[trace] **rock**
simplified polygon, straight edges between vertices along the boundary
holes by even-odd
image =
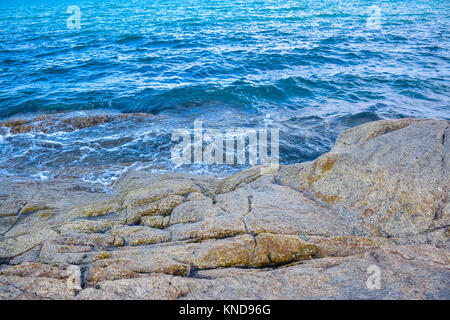
[[[127,187],[124,192],[124,206],[127,211],[127,223],[137,223],[142,216],[167,215],[177,206],[185,201],[185,196],[192,192],[201,192],[201,189],[191,179],[172,179],[151,181],[145,181],[128,179],[128,181],[123,181],[119,182],[118,190],[122,190],[120,186],[125,184]]]
[[[318,252],[316,247],[303,241],[299,237],[288,235],[277,235],[263,234],[258,236],[244,235],[216,240],[212,239],[196,243],[174,243],[158,246],[153,246],[135,249],[126,246],[123,250],[108,251],[97,253],[94,257],[87,278],[90,285],[94,285],[100,281],[107,280],[115,280],[125,278],[133,278],[145,273],[162,273],[174,275],[187,275],[197,269],[206,269],[222,267],[258,267],[280,263],[284,263],[304,259],[309,259]]]
[[[106,201],[90,203],[83,205],[79,205],[73,208],[70,212],[73,216],[86,217],[96,217],[105,215],[118,212],[122,209],[119,201],[113,198],[113,199]]]
[[[350,235],[353,231],[349,222],[338,215],[332,212],[325,207],[309,199],[304,195],[286,186],[281,186],[273,183],[273,177],[268,176],[258,179],[246,187],[249,204],[249,213],[244,214],[243,219],[249,232],[254,233],[260,233],[264,232],[285,234],[312,235],[320,235],[324,236],[337,235]],[[242,198],[242,191],[237,196]]]
[[[7,196],[7,199],[14,198],[14,205],[11,201],[9,205],[15,215],[0,216],[0,220],[5,221],[3,237],[0,241],[0,259],[13,259],[26,253],[34,248],[55,237],[60,233],[69,233],[76,232],[95,233],[104,232],[118,225],[123,225],[126,221],[126,212],[119,211],[118,200],[113,196],[108,196],[100,192],[94,192],[77,179],[53,179],[43,182],[30,182],[7,180],[0,184],[0,194],[8,189],[17,194],[13,197]],[[100,210],[105,210],[104,214],[100,214]],[[22,190],[18,191],[19,186]]]
[[[262,233],[257,235],[255,239],[256,241],[256,248],[255,255],[253,258],[252,265],[256,267],[272,264],[276,265],[281,263],[285,263],[305,259],[310,259],[313,255],[317,254],[319,250],[314,244],[308,243],[300,239],[299,237],[291,235],[267,234]]]
[[[46,240],[50,240],[58,235],[55,231],[47,229],[48,230],[40,230],[30,234],[24,234],[14,237],[9,237],[4,240],[0,243],[0,259],[4,259],[7,258],[11,259],[20,255],[32,249],[37,246],[43,244]]]
[[[208,241],[197,249],[193,265],[200,269],[208,269],[222,267],[259,267],[273,264],[290,262],[301,259],[308,259],[318,252],[317,248],[313,245],[304,242],[296,236],[288,235],[260,234],[254,238],[250,235],[243,235],[214,242]]]
[[[88,285],[93,286],[102,281],[108,280],[131,279],[136,278],[140,278],[140,274],[130,269],[126,265],[122,265],[121,261],[115,261],[108,264],[94,264],[90,266],[88,275],[86,279]]]
[[[400,245],[411,244],[417,245],[426,243],[433,244],[438,247],[445,248],[450,248],[450,226],[445,228],[441,228],[420,234],[414,235],[410,235],[402,237],[396,237],[390,238],[394,243]]]
[[[394,241],[390,239],[381,237],[370,237],[348,236],[328,237],[312,236],[308,238],[308,242],[317,246],[319,252],[321,257],[333,256],[336,257],[343,257],[360,254],[370,250],[394,243]]]
[[[26,262],[20,265],[13,266],[0,270],[0,299],[72,299],[76,292],[67,286],[67,281],[71,274],[70,272],[51,265],[33,262]]]
[[[94,256],[88,270],[87,277],[87,281],[90,286],[95,286],[99,281],[139,277],[143,274],[160,273],[175,275],[189,275],[191,266],[190,262],[193,258],[195,244],[176,244],[155,245],[148,247],[125,247],[120,250],[106,251],[99,252]]]
[[[298,177],[299,173],[301,172],[306,165],[310,164],[310,162],[306,162],[302,163],[299,163],[291,165],[286,165],[280,166],[279,170],[275,174],[275,179],[277,183],[288,186],[294,187],[298,185]]]
[[[113,246],[115,240],[113,236],[101,234],[83,234],[74,233],[70,234],[59,235],[50,241],[45,242],[40,253],[40,261],[51,264],[66,265],[78,265],[87,263],[91,260],[91,256],[96,252]]]
[[[13,266],[0,270],[0,276],[5,276],[28,277],[38,277],[43,278],[62,279],[67,278],[67,274],[60,269],[54,266],[37,262],[26,262],[19,265]]]
[[[74,232],[87,233],[102,233],[107,231],[116,226],[122,223],[115,221],[105,221],[79,220],[75,220],[62,225],[58,230],[63,233],[70,233]]]
[[[439,228],[445,228],[449,223],[448,204],[448,195],[450,182],[449,167],[446,157],[449,149],[445,139],[449,130],[449,121],[413,121],[405,120],[394,126],[391,122],[383,123],[366,124],[364,128],[344,132],[342,139],[335,151],[324,155],[299,171],[297,188],[309,192],[316,198],[355,221],[373,235],[396,237],[421,234]]]
[[[117,237],[121,237],[124,241],[125,245],[135,246],[140,245],[152,244],[161,242],[165,242],[170,240],[171,236],[169,232],[157,229],[144,226],[126,226],[122,227],[111,230],[111,234]]]
[[[66,282],[67,283],[67,287],[72,291],[77,293],[82,290],[81,284],[81,271],[79,267],[80,266],[72,265],[67,268],[69,275],[69,276]]]
[[[206,290],[192,290],[183,298],[188,299],[200,299],[208,297],[212,299],[295,299],[299,297],[303,299],[327,299],[331,297],[339,299],[447,299],[448,291],[445,287],[449,284],[448,269],[442,263],[448,256],[447,251],[429,246],[413,247],[394,247],[388,246],[359,255],[343,258],[328,258],[308,260],[299,264],[283,267],[273,270],[256,271],[252,270],[238,270],[232,271],[228,268],[225,273],[220,269],[200,271],[197,275],[200,279],[207,279],[208,286]],[[376,266],[380,268],[381,281],[379,289],[370,289],[367,285],[369,275],[366,270],[371,266]]]
[[[195,252],[194,264],[196,268],[203,269],[208,269],[222,267],[245,267],[252,266],[253,256],[256,246],[253,236],[249,235],[241,235],[230,239],[226,239],[218,241],[211,241],[211,240],[204,242],[202,246],[199,246]],[[267,259],[266,261],[267,265],[269,262]]]
[[[173,209],[184,201],[184,197],[179,195],[168,195],[168,196],[137,208],[134,208],[127,206],[128,213],[129,211],[127,222],[130,223],[135,223],[139,221],[142,216],[162,215],[162,216],[170,214]]]
[[[171,212],[169,222],[170,224],[189,223],[197,222],[202,220],[214,210],[211,199],[204,200],[195,200],[186,202],[179,205]]]
[[[205,217],[197,222],[177,223],[166,229],[171,232],[173,241],[186,240],[190,239],[199,240],[204,240],[214,238],[220,238],[231,237],[236,235],[245,233],[246,231],[244,222],[240,219],[220,209],[215,208],[205,212]],[[172,224],[172,218],[169,223]]]
[[[396,120],[383,120],[365,123],[365,124],[355,127],[346,130],[339,135],[332,149],[332,152],[339,152],[344,150],[350,146],[358,145],[362,145],[366,142],[379,136],[402,129],[416,122],[421,121],[416,119],[400,119]]]
[[[27,251],[20,255],[13,258],[14,259],[9,260],[9,264],[12,265],[16,265],[21,264],[27,262],[39,262],[40,260],[40,256],[41,246],[39,245]]]
[[[105,281],[97,285],[95,289],[91,288],[82,291],[76,298],[82,300],[99,299],[117,300],[126,299],[169,299],[173,300],[182,297],[191,290],[190,286],[191,281],[180,278],[176,278],[176,281],[172,281],[174,278],[168,276],[161,275],[148,278],[140,278],[136,280],[132,279],[128,279],[112,281]]]
[[[162,229],[168,226],[170,218],[170,216],[145,216],[141,218],[141,224],[149,227]]]
[[[449,271],[442,262],[449,256],[447,251],[429,246],[413,247],[392,247],[388,246],[359,255],[343,258],[330,258],[309,260],[301,264],[264,271],[244,270],[235,275],[229,271],[224,275],[216,277],[213,270],[208,270],[206,276],[210,283],[209,290],[192,290],[183,298],[190,299],[200,299],[208,297],[212,299],[294,299],[300,297],[304,299],[325,299],[332,297],[339,299],[444,299],[448,298]],[[380,268],[381,282],[379,289],[371,289],[367,286],[368,276],[367,269],[373,265]],[[203,278],[205,273],[199,272],[198,277]],[[410,255],[404,256],[405,252]]]
[[[65,280],[47,278],[31,277],[24,277],[9,276],[5,277],[0,277],[0,300],[23,300],[50,299],[63,300],[73,299],[75,293],[69,288],[68,288]]]
[[[198,192],[192,192],[186,195],[186,201],[197,201],[210,199],[202,193]]]
[[[76,299],[244,299],[327,299],[331,297],[339,299],[448,299],[449,274],[448,265],[448,251],[430,246],[384,246],[366,253],[343,258],[328,258],[308,260],[304,262],[271,270],[245,269],[211,269],[198,271],[195,278],[188,278],[165,275],[150,275],[142,278],[100,282],[95,288],[88,288],[79,293]],[[369,275],[367,271],[370,266],[377,266],[380,270],[381,279],[379,289],[367,287]]]
[[[251,182],[257,179],[262,176],[261,169],[260,167],[254,167],[249,169],[239,172],[229,177],[223,179],[217,182],[217,186],[216,189],[218,194],[228,193],[234,190],[239,186],[241,186]]]
[[[0,216],[0,236],[4,235],[7,232],[13,227],[17,220],[17,217],[13,216]]]
[[[5,177],[0,183],[0,299],[324,299],[449,299],[449,239],[450,231],[449,176],[449,121],[400,119],[368,123],[341,133],[332,151],[311,162],[269,167],[254,167],[223,179],[178,173],[159,174],[143,170],[125,172],[109,191],[89,185],[69,173],[71,169],[55,178],[37,182],[26,178],[16,179]],[[93,118],[64,124],[73,128],[98,123]],[[14,125],[18,129],[35,124],[20,121]],[[380,288],[374,277],[380,271]]]
[[[13,178],[7,177],[2,177],[2,183],[0,183],[0,217],[17,216],[21,210],[34,195],[36,191],[37,183],[29,180],[21,181],[14,180]]]
[[[226,212],[238,215],[238,216],[242,217],[247,214],[250,210],[251,202],[251,194],[244,188],[240,188],[242,189],[235,190],[229,193],[221,194],[216,197],[216,203],[220,208]]]
[[[107,114],[103,115],[85,116],[71,116],[70,114],[60,113],[55,113],[36,117],[32,119],[14,119],[0,122],[0,127],[4,127],[8,128],[11,134],[15,134],[33,132],[38,132],[51,133],[60,131],[64,131],[68,132],[83,129],[129,117],[144,118],[153,117],[153,115],[144,113],[135,113],[112,115]]]

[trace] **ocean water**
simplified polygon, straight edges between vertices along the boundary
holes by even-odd
[[[0,0],[0,120],[69,111],[68,116],[141,112],[152,113],[158,117],[138,120],[126,119],[71,132],[10,134],[7,129],[0,131],[0,175],[30,176],[41,179],[57,176],[64,170],[107,185],[129,167],[145,168],[156,171],[177,170],[222,176],[243,167],[222,165],[193,165],[177,167],[170,161],[171,135],[176,128],[192,128],[195,119],[202,120],[205,127],[223,130],[230,128],[276,128],[280,130],[280,163],[292,163],[311,160],[328,151],[341,131],[368,121],[409,117],[422,118],[450,119],[449,85],[450,73],[450,1],[408,0],[403,1],[291,0],[177,0],[127,1],[123,0],[15,1]],[[69,29],[67,7],[77,5],[81,11],[80,29]]]

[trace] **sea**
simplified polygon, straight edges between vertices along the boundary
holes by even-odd
[[[224,132],[230,128],[275,129],[279,131],[279,164],[289,164],[313,160],[329,151],[337,137],[343,130],[371,121],[384,119],[419,118],[450,119],[450,1],[412,0],[323,0],[104,0],[100,1],[88,0],[0,0],[0,122],[12,119],[29,119],[50,114],[60,114],[64,117],[81,117],[106,114],[115,116],[127,113],[147,113],[155,116],[145,118],[123,117],[118,120],[78,130],[65,131],[12,133],[8,128],[0,128],[0,176],[45,180],[64,175],[75,175],[88,182],[108,187],[130,168],[160,172],[182,172],[224,177],[252,164],[217,164],[195,163],[180,166],[171,161],[171,152],[176,144],[172,139],[173,132],[181,128],[193,130],[195,121],[202,121],[204,127]]]

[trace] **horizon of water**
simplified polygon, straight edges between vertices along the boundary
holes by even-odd
[[[107,184],[130,166],[147,168],[154,171],[177,170],[170,160],[171,134],[176,128],[192,128],[195,120],[203,120],[206,127],[224,131],[229,128],[276,128],[280,130],[280,163],[286,164],[312,160],[329,150],[339,133],[348,128],[373,120],[411,117],[420,118],[450,119],[449,87],[450,69],[450,1],[358,1],[336,0],[314,1],[201,0],[135,1],[115,0],[27,1],[0,1],[0,120],[57,112],[71,112],[74,116],[107,113],[145,112],[160,116],[138,121],[127,119],[71,132],[10,134],[0,130],[0,175],[34,176],[39,179],[55,176],[63,168],[99,168],[83,172],[84,179]],[[238,170],[240,166],[221,166],[191,165],[179,169],[184,171],[222,176]],[[80,29],[69,29],[67,21],[71,14],[66,11],[71,4],[81,9]],[[379,11],[375,26],[369,23]]]

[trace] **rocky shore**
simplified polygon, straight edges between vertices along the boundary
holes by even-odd
[[[174,173],[158,175],[144,171],[129,171],[116,182],[111,192],[96,191],[77,178],[67,176],[41,181],[3,177],[0,186],[0,299],[450,299],[450,254],[449,247],[450,225],[450,123],[446,121],[401,119],[372,122],[342,132],[331,151],[312,162],[276,167],[255,167],[220,180],[208,177]],[[35,125],[28,123],[11,123],[11,131],[26,132]],[[368,285],[373,269],[379,270],[379,286]],[[105,118],[101,121],[92,120],[92,125],[111,121]],[[80,124],[69,122],[68,126],[77,128]]]

